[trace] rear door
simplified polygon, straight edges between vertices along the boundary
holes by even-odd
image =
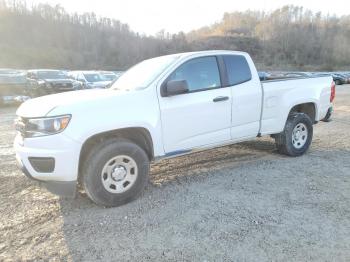
[[[159,93],[159,99],[161,115],[164,147],[166,153],[180,153],[185,150],[201,147],[208,145],[220,143],[230,140],[231,112],[231,93],[230,88],[223,88],[218,62],[216,56],[207,56],[194,58],[185,62],[172,72],[166,81],[175,80],[186,80],[189,87],[188,93],[167,97],[162,97]]]
[[[227,83],[232,93],[232,115],[231,136],[233,140],[239,140],[243,138],[249,138],[257,136],[260,126],[260,121],[262,106],[262,90],[261,83],[257,74],[258,73],[252,74],[251,68],[256,68],[250,58],[242,55],[223,55],[222,58],[226,68],[227,78]]]

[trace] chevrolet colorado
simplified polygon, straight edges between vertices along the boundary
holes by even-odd
[[[335,86],[331,76],[290,79],[280,79],[261,82],[252,60],[247,53],[230,51],[204,51],[164,56],[143,61],[130,69],[117,80],[110,89],[77,91],[45,96],[27,101],[18,108],[15,125],[18,132],[14,142],[17,160],[22,170],[28,177],[41,181],[52,192],[62,195],[74,195],[78,182],[82,184],[89,197],[97,204],[105,206],[116,206],[124,204],[136,198],[146,185],[150,162],[190,153],[196,151],[235,143],[270,134],[275,139],[278,152],[291,156],[301,156],[309,148],[313,134],[313,125],[324,118],[331,108],[335,93]]]

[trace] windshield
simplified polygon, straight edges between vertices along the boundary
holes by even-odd
[[[85,79],[89,82],[97,82],[106,81],[100,74],[94,73],[84,73]]]
[[[65,75],[62,71],[38,71],[37,74],[39,79],[67,79],[66,73]]]
[[[127,90],[138,89],[142,89],[146,87],[167,68],[174,61],[180,56],[170,55],[168,56],[164,56],[151,59],[145,60],[134,66],[124,73],[120,77],[112,86],[112,89],[123,89]]]
[[[114,74],[102,74],[102,77],[107,81],[112,81],[116,79],[118,77]]]
[[[0,74],[0,84],[22,84],[26,83],[26,75],[24,74],[10,74],[8,75]]]

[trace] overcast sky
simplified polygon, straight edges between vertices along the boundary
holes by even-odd
[[[325,15],[330,14],[343,15],[350,14],[350,0],[335,0],[331,1],[323,0],[246,0],[242,1],[226,0],[147,0],[27,0],[33,3],[45,2],[53,5],[58,4],[64,7],[67,11],[80,13],[87,12],[94,12],[98,15],[117,19],[124,23],[128,23],[131,29],[138,32],[148,34],[154,34],[163,29],[168,32],[175,33],[181,31],[187,32],[193,29],[212,24],[220,20],[225,12],[252,10],[259,10],[270,11],[288,4],[302,6],[315,12],[320,11]]]

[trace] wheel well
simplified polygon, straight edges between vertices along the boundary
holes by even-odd
[[[154,159],[153,142],[149,131],[144,128],[136,127],[138,128],[127,128],[110,131],[97,134],[91,137],[85,141],[83,145],[80,153],[79,166],[79,175],[81,170],[82,164],[90,151],[94,146],[96,144],[104,140],[111,138],[124,138],[129,140],[133,142],[139,146],[145,151],[151,161]]]
[[[292,109],[291,109],[289,114],[296,112],[303,113],[307,114],[310,118],[312,121],[312,123],[315,123],[316,115],[316,111],[315,104],[313,103],[305,103],[294,106]]]

